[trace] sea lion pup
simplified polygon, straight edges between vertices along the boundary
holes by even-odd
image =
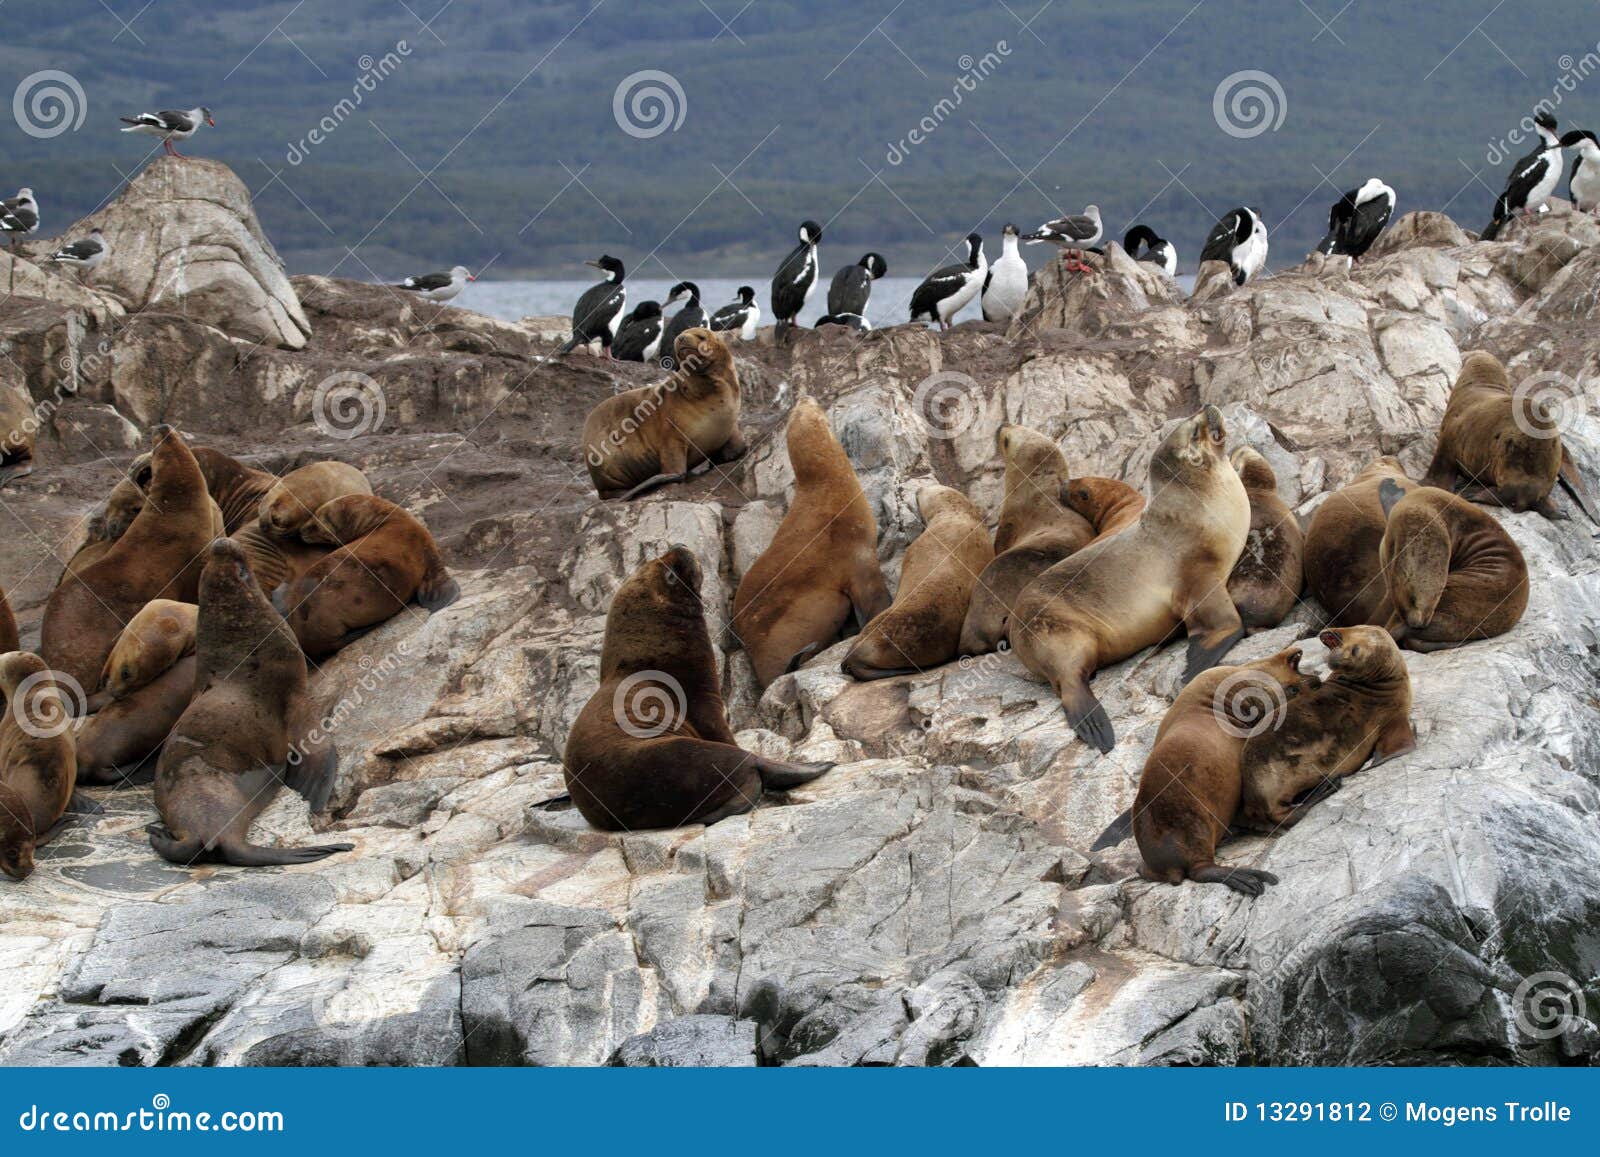
[[[329,460],[307,464],[280,477],[260,500],[258,512],[260,529],[283,538],[294,534],[311,521],[319,509],[335,499],[352,495],[371,495],[373,491],[364,473],[354,466],[341,462]]]
[[[113,698],[122,698],[152,681],[186,655],[194,652],[198,614],[198,605],[165,599],[155,599],[145,605],[133,618],[117,639],[106,662],[101,683]]]
[[[1559,404],[1553,410],[1541,396],[1518,397],[1512,388],[1503,364],[1489,352],[1477,351],[1465,357],[1442,420],[1436,452],[1422,482],[1460,495],[1469,500],[1520,511],[1533,510],[1550,519],[1566,518],[1553,503],[1551,492],[1559,479],[1591,520],[1600,523],[1600,514],[1561,439]]]
[[[0,587],[0,655],[19,649],[19,634],[14,615],[3,587]]]
[[[1358,626],[1324,631],[1319,637],[1329,649],[1330,676],[1284,707],[1274,727],[1257,730],[1245,742],[1240,764],[1242,781],[1241,826],[1273,832],[1298,824],[1311,806],[1340,787],[1340,779],[1360,769],[1373,756],[1373,767],[1414,749],[1416,742],[1409,716],[1412,701],[1411,684],[1404,659],[1389,633],[1377,626]]]
[[[788,454],[795,476],[795,495],[767,550],[757,558],[738,585],[732,605],[732,631],[750,655],[758,684],[763,688],[815,651],[833,644],[852,617],[858,629],[892,604],[876,555],[877,523],[845,451],[832,432],[820,404],[804,396],[794,406],[785,429]]]
[[[1278,626],[1293,608],[1304,585],[1304,536],[1296,516],[1278,494],[1275,472],[1265,458],[1251,447],[1241,446],[1230,457],[1250,498],[1251,524],[1245,548],[1228,579],[1228,590],[1246,628],[1263,629]]]
[[[781,791],[813,780],[835,766],[831,763],[795,763],[772,760],[738,748],[728,723],[700,595],[703,570],[685,546],[677,545],[641,566],[620,586],[608,610],[600,666],[600,685],[573,723],[563,754],[566,783],[577,809],[593,827],[610,831],[675,827],[714,821],[751,810],[766,790]]]
[[[96,687],[113,645],[129,621],[153,598],[194,602],[200,571],[214,525],[214,508],[196,460],[181,436],[168,426],[155,427],[158,443],[153,453],[153,473],[145,503],[128,528],[98,559],[78,569],[71,566],[48,600],[42,620],[40,654],[59,680],[67,677],[84,689]]]
[[[1407,477],[1396,458],[1384,457],[1373,462],[1349,484],[1327,497],[1314,513],[1304,536],[1303,556],[1306,584],[1328,614],[1332,626],[1386,625],[1392,612],[1379,554],[1387,523],[1379,496],[1379,486],[1387,479],[1404,491],[1419,485]]]
[[[1409,649],[1424,652],[1451,648],[1472,640],[1490,638],[1507,632],[1520,620],[1528,600],[1529,586],[1526,562],[1515,542],[1493,517],[1459,497],[1433,487],[1418,487],[1407,493],[1390,480],[1380,486],[1380,500],[1388,521],[1379,549],[1392,614],[1384,626]]]
[[[1280,720],[1286,704],[1318,684],[1317,678],[1299,673],[1300,648],[1290,648],[1263,660],[1240,666],[1216,667],[1201,673],[1180,692],[1159,726],[1153,749],[1145,762],[1131,815],[1132,829],[1143,860],[1140,874],[1151,881],[1178,884],[1187,879],[1202,883],[1220,883],[1253,897],[1278,880],[1271,872],[1247,868],[1226,868],[1215,863],[1216,846],[1226,837],[1241,800],[1241,758],[1249,735]]]
[[[679,368],[665,382],[627,391],[600,402],[586,417],[581,443],[592,480],[601,499],[630,499],[669,483],[683,481],[700,463],[729,463],[745,455],[747,447],[739,426],[741,391],[732,355],[723,341],[709,330],[697,327],[680,334],[673,345]]]
[[[1029,671],[1051,682],[1077,735],[1105,754],[1115,746],[1114,726],[1087,682],[1094,671],[1166,640],[1182,624],[1190,637],[1184,683],[1216,663],[1245,632],[1225,582],[1245,545],[1250,523],[1249,496],[1225,453],[1226,429],[1221,411],[1211,405],[1176,426],[1153,455],[1150,465],[1150,498],[1138,521],[1112,536],[1098,540],[1047,570],[1018,598],[1010,626],[1010,644]]]
[[[0,688],[7,706],[0,720],[0,870],[13,879],[24,880],[34,869],[34,849],[51,838],[74,793],[76,782],[75,748],[70,723],[73,710],[42,658],[34,653],[15,650],[0,656]]]
[[[978,654],[994,650],[1006,637],[1006,624],[1017,595],[1046,568],[1089,543],[1095,531],[1081,515],[1063,504],[1062,489],[1070,476],[1065,458],[1056,443],[1039,432],[1020,425],[1005,425],[997,434],[997,444],[1004,461],[1004,493],[995,540],[995,557],[979,577],[961,632],[960,654]]]
[[[133,782],[133,775],[157,752],[192,700],[195,689],[196,657],[190,652],[143,685],[119,697],[112,698],[87,718],[77,736],[78,778],[83,784],[110,784]]]
[[[1137,521],[1148,501],[1141,492],[1119,480],[1093,476],[1084,476],[1070,481],[1062,492],[1063,501],[1088,521],[1094,531],[1094,540],[1109,537]]]
[[[995,556],[981,511],[959,491],[940,485],[928,485],[918,490],[917,505],[926,529],[908,546],[903,563],[899,590],[891,606],[868,622],[845,658],[841,670],[862,681],[918,672],[956,658],[968,606],[981,573]]]
[[[325,504],[299,534],[305,542],[338,547],[289,584],[274,591],[274,605],[281,610],[308,656],[317,657],[336,651],[398,614],[412,599],[429,611],[443,610],[459,597],[460,587],[449,574],[437,545],[424,524],[401,506],[373,495],[348,495]]]
[[[200,583],[195,693],[162,749],[155,776],[155,800],[162,822],[148,826],[152,847],[166,860],[186,866],[203,859],[242,867],[309,863],[354,846],[341,844],[296,848],[265,848],[249,843],[250,825],[284,783],[303,794],[317,812],[325,805],[337,759],[330,745],[290,757],[296,722],[307,714],[305,659],[290,630],[261,593],[249,571],[242,549],[223,537],[210,545]]]

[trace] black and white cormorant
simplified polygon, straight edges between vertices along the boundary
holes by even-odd
[[[985,321],[1009,321],[1021,308],[1026,298],[1028,286],[1028,269],[1019,252],[1020,229],[1015,224],[1007,223],[1002,230],[1002,255],[989,266],[981,291],[981,310]]]
[[[857,263],[840,268],[835,274],[830,284],[827,297],[828,314],[816,324],[835,324],[863,330],[872,329],[866,316],[873,282],[887,273],[887,263],[881,255],[875,252],[868,252],[861,257]]]
[[[623,283],[625,271],[622,261],[608,255],[585,263],[602,271],[605,279],[584,292],[575,305],[572,317],[573,336],[558,352],[558,356],[566,354],[579,345],[586,346],[598,339],[607,355],[612,357],[611,346],[625,305],[626,289]]]
[[[1137,261],[1157,266],[1169,277],[1176,277],[1178,262],[1177,250],[1173,243],[1161,237],[1149,226],[1137,223],[1125,233],[1123,241],[1123,249]]]
[[[141,113],[134,117],[119,118],[130,127],[122,128],[122,132],[162,138],[164,150],[173,156],[182,157],[172,142],[186,140],[194,135],[202,123],[215,127],[216,123],[209,108],[202,106],[189,110],[165,110],[155,113]]]
[[[663,325],[662,309],[659,301],[647,300],[639,303],[620,325],[612,344],[612,356],[619,360],[645,362],[653,360],[660,345]]]
[[[1569,172],[1569,189],[1570,199],[1581,212],[1600,213],[1600,147],[1594,133],[1588,130],[1574,130],[1561,137],[1561,143],[1564,148],[1575,148],[1578,153]]]
[[[50,259],[54,263],[75,267],[87,274],[99,267],[107,257],[109,250],[101,229],[96,227],[84,238],[61,247],[54,252]]]
[[[1250,207],[1239,207],[1224,215],[1210,231],[1200,256],[1200,262],[1223,261],[1230,265],[1235,283],[1241,286],[1265,266],[1268,253],[1267,230],[1258,212]]]
[[[757,293],[752,286],[739,286],[736,295],[737,300],[716,310],[711,317],[709,328],[715,332],[726,332],[737,331],[742,341],[754,340],[761,318],[761,310],[755,299]]]
[[[1077,272],[1094,272],[1082,259],[1083,251],[1095,246],[1104,234],[1100,211],[1096,205],[1088,205],[1081,214],[1071,214],[1048,222],[1022,239],[1029,244],[1045,242],[1054,244],[1067,252],[1066,269]]]
[[[1541,110],[1534,116],[1535,124],[1540,140],[1540,147],[1517,161],[1510,172],[1505,190],[1496,200],[1491,221],[1481,234],[1481,240],[1494,240],[1511,217],[1542,212],[1560,180],[1562,165],[1562,140],[1556,135],[1557,121],[1548,111]]]
[[[968,254],[965,263],[941,267],[924,279],[911,297],[911,321],[936,321],[942,330],[948,330],[953,317],[978,294],[987,275],[988,267],[980,234],[972,233],[966,239]]]
[[[682,281],[673,286],[670,290],[665,304],[669,306],[681,300],[686,302],[664,326],[656,359],[662,367],[669,370],[676,368],[675,345],[677,337],[689,329],[707,326],[708,318],[701,304],[699,287],[694,282]]]
[[[395,287],[411,291],[429,302],[446,302],[458,296],[467,282],[477,280],[465,266],[457,265],[447,272],[437,272],[407,277]]]
[[[1396,203],[1395,191],[1375,176],[1367,180],[1360,188],[1348,191],[1330,208],[1328,233],[1316,248],[1318,252],[1329,255],[1345,255],[1357,260],[1364,255],[1391,219]]]
[[[798,243],[783,260],[771,281],[771,303],[778,341],[784,339],[789,328],[794,325],[818,280],[818,258],[817,247],[822,234],[822,226],[813,220],[806,220],[798,228]]]

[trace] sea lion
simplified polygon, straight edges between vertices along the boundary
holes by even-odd
[[[1263,660],[1240,666],[1215,667],[1201,673],[1180,692],[1160,724],[1151,752],[1144,765],[1131,815],[1132,830],[1143,859],[1141,874],[1151,881],[1178,884],[1188,879],[1203,883],[1220,883],[1248,895],[1260,895],[1265,885],[1278,882],[1275,875],[1258,869],[1222,867],[1215,862],[1216,848],[1228,832],[1241,800],[1241,757],[1250,735],[1279,723],[1288,703],[1319,684],[1316,677],[1299,672],[1300,648],[1290,648]]]
[[[101,683],[113,698],[122,698],[150,682],[195,649],[198,605],[165,599],[155,599],[145,605],[132,619],[119,636],[108,657],[102,675]]]
[[[65,575],[48,600],[43,617],[40,654],[60,679],[69,678],[85,689],[96,686],[116,638],[144,605],[157,597],[193,603],[206,547],[215,527],[215,509],[197,463],[180,434],[168,427],[156,427],[157,446],[153,453],[154,468],[146,502],[125,533],[96,560]]]
[[[1384,480],[1378,494],[1388,522],[1379,548],[1392,617],[1384,624],[1406,648],[1424,652],[1451,648],[1472,640],[1490,638],[1507,632],[1520,620],[1528,602],[1529,584],[1525,559],[1513,539],[1492,516],[1463,499],[1438,488],[1421,486],[1405,492],[1391,480]]]
[[[1566,518],[1553,502],[1551,492],[1559,479],[1593,522],[1600,522],[1600,514],[1561,439],[1559,407],[1554,413],[1541,396],[1517,397],[1500,360],[1486,351],[1475,351],[1465,358],[1446,407],[1433,460],[1423,478],[1424,484],[1460,494],[1470,500],[1520,511],[1533,510],[1550,519]]]
[[[128,782],[144,762],[159,749],[192,700],[195,691],[196,657],[190,652],[143,685],[102,705],[85,721],[77,737],[78,781],[87,784],[108,784]]]
[[[283,784],[301,792],[318,812],[325,806],[337,760],[331,744],[291,756],[291,745],[301,741],[300,721],[308,715],[305,659],[287,624],[273,610],[250,574],[243,551],[231,539],[219,538],[210,545],[200,582],[195,693],[163,747],[156,769],[155,800],[162,822],[148,826],[152,847],[166,860],[187,866],[203,858],[243,867],[308,863],[353,847],[349,844],[270,848],[249,843],[250,826]]]
[[[252,524],[258,520],[260,500],[278,481],[277,476],[245,465],[220,451],[205,447],[191,448],[211,496],[222,512],[226,533],[232,535],[247,523]],[[144,489],[150,482],[152,457],[149,452],[134,458],[127,476],[113,491],[107,507],[108,534],[112,539],[120,536],[142,505]]]
[[[842,662],[842,670],[860,681],[916,672],[945,663],[957,656],[964,620],[980,574],[995,556],[981,512],[971,501],[953,488],[932,484],[918,490],[917,504],[925,529],[908,547],[903,561],[899,590],[891,606],[868,622]]]
[[[329,460],[312,463],[289,472],[278,479],[260,500],[258,512],[260,529],[281,538],[293,535],[312,520],[318,510],[335,499],[352,495],[372,495],[372,489],[364,473],[354,466],[341,462]]]
[[[592,480],[601,499],[631,499],[667,483],[683,481],[700,463],[729,463],[745,455],[747,447],[739,426],[741,391],[732,355],[722,340],[709,330],[697,327],[679,334],[673,347],[679,365],[666,382],[626,391],[601,402],[587,416],[581,441]]]
[[[1313,804],[1338,788],[1341,777],[1354,773],[1374,756],[1373,767],[1414,749],[1415,737],[1409,718],[1412,699],[1409,675],[1403,658],[1390,635],[1378,626],[1359,626],[1321,632],[1320,639],[1329,649],[1330,675],[1286,706],[1276,726],[1253,733],[1244,744],[1241,760],[1243,826],[1274,832],[1297,824]]]
[[[1084,476],[1072,480],[1063,491],[1063,501],[1088,521],[1095,532],[1094,539],[1108,538],[1137,521],[1148,502],[1140,491],[1119,480],[1093,476]]]
[[[50,839],[69,804],[76,786],[76,757],[70,721],[74,709],[58,687],[44,660],[36,654],[15,650],[0,656],[0,687],[6,706],[0,721],[0,870],[15,880],[26,879],[34,869],[34,849]]]
[[[304,542],[337,547],[302,575],[274,592],[274,605],[281,610],[308,656],[317,657],[334,652],[396,615],[412,600],[431,612],[444,609],[459,597],[460,587],[449,574],[433,536],[420,520],[393,502],[371,495],[347,495],[323,505],[299,533]]]
[[[596,828],[611,831],[676,827],[693,823],[707,823],[752,809],[766,790],[780,791],[807,783],[828,771],[833,763],[805,764],[772,760],[738,748],[728,722],[700,595],[703,570],[689,549],[677,544],[657,558],[645,562],[620,586],[608,610],[600,666],[600,685],[573,723],[563,754],[566,784],[578,811]]]
[[[33,471],[35,436],[39,420],[35,407],[26,391],[12,386],[0,385],[0,489],[14,479],[26,476]]]
[[[1419,485],[1406,476],[1397,459],[1386,456],[1373,462],[1346,486],[1327,497],[1315,511],[1304,536],[1303,555],[1305,577],[1310,590],[1328,614],[1333,626],[1386,625],[1392,612],[1379,554],[1387,523],[1379,497],[1379,487],[1386,478],[1405,491]]]
[[[19,634],[14,615],[4,588],[0,586],[0,655],[19,649]]]
[[[959,649],[962,654],[978,654],[994,650],[1006,638],[1006,625],[1017,595],[1044,570],[1087,544],[1094,536],[1093,529],[1081,515],[1063,504],[1062,489],[1070,476],[1064,455],[1053,440],[1023,425],[1005,425],[997,434],[997,444],[1004,461],[1004,493],[995,540],[995,556],[979,577],[961,631]]]
[[[1221,411],[1210,405],[1176,426],[1153,455],[1149,469],[1149,502],[1136,522],[1110,537],[1099,539],[1046,571],[1019,596],[1009,628],[1011,646],[1028,670],[1052,683],[1077,734],[1104,753],[1115,747],[1115,733],[1108,714],[1088,686],[1093,671],[1167,639],[1183,624],[1189,636],[1184,682],[1216,663],[1245,632],[1238,613],[1227,593],[1226,580],[1245,545],[1251,517],[1248,496],[1224,449],[1227,433]]]
[[[786,427],[787,448],[795,479],[795,496],[768,549],[759,556],[739,583],[732,605],[732,630],[749,654],[758,684],[763,688],[813,652],[833,644],[852,616],[858,629],[890,606],[891,600],[876,556],[877,524],[844,449],[833,434],[818,402],[805,396],[795,403]]]
[[[1246,628],[1263,629],[1278,626],[1293,608],[1304,585],[1304,536],[1296,516],[1278,494],[1276,475],[1267,460],[1251,447],[1241,446],[1230,456],[1250,499],[1251,525],[1245,548],[1228,579],[1228,590]]]

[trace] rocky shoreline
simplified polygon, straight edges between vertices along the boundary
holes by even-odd
[[[1111,244],[1092,279],[1044,268],[1014,324],[803,333],[735,346],[751,454],[728,469],[623,505],[595,500],[577,444],[585,413],[615,391],[655,381],[653,370],[579,355],[546,361],[567,333],[560,319],[509,324],[347,280],[285,276],[237,178],[220,164],[157,161],[94,218],[119,254],[89,286],[37,263],[44,241],[0,254],[0,384],[39,417],[35,472],[0,491],[8,534],[0,570],[26,645],[82,527],[157,422],[276,472],[322,456],[344,459],[428,522],[463,590],[461,601],[432,617],[415,607],[322,665],[312,684],[342,753],[328,829],[357,850],[302,869],[172,868],[148,851],[149,789],[101,793],[107,812],[59,837],[26,884],[1,888],[0,1061],[12,1064],[1589,1064],[1600,1051],[1600,549],[1591,524],[1495,511],[1527,557],[1533,596],[1510,634],[1449,653],[1409,654],[1418,751],[1357,776],[1289,833],[1228,843],[1224,860],[1273,870],[1283,881],[1261,897],[1140,881],[1131,844],[1090,856],[1093,840],[1126,807],[1181,668],[1181,646],[1145,652],[1095,678],[1122,742],[1103,758],[1075,739],[1053,694],[1006,654],[961,661],[918,676],[857,685],[839,672],[837,647],[757,695],[746,658],[723,657],[729,715],[747,749],[840,766],[776,804],[710,826],[613,836],[591,830],[565,802],[559,756],[572,720],[595,687],[605,605],[631,569],[678,541],[701,559],[713,638],[740,577],[771,538],[792,487],[781,421],[801,392],[822,402],[874,508],[889,585],[920,526],[913,495],[930,480],[958,487],[992,517],[1000,501],[999,424],[1024,423],[1057,439],[1074,471],[1138,481],[1163,428],[1207,402],[1275,467],[1284,501],[1303,515],[1380,453],[1421,474],[1464,351],[1490,349],[1518,381],[1540,374],[1574,384],[1588,403],[1564,434],[1592,489],[1600,477],[1600,222],[1562,204],[1484,244],[1433,212],[1399,218],[1356,269],[1319,261],[1240,287],[1205,271],[1190,298]],[[1283,625],[1240,643],[1233,660],[1258,659],[1313,631],[1320,611],[1308,598]],[[312,842],[305,804],[286,792],[262,818],[258,839]],[[317,394],[336,375],[368,403],[331,428]],[[1540,985],[1563,991],[1570,1015],[1541,1019]]]

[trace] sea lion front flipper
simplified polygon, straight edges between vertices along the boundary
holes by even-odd
[[[1216,665],[1246,633],[1242,623],[1237,629],[1232,631],[1219,642],[1207,644],[1205,636],[1191,636],[1189,640],[1183,681],[1185,685],[1198,675]]]
[[[337,749],[331,740],[305,754],[301,759],[278,769],[278,776],[284,784],[305,798],[312,813],[319,814],[326,809],[333,785],[338,762]]]
[[[667,484],[684,481],[687,476],[687,471],[675,473],[659,473],[636,485],[622,494],[619,501],[627,501]]]
[[[854,576],[847,592],[854,615],[857,632],[863,629],[876,616],[889,608],[893,601],[881,572],[874,559],[869,567],[859,568],[864,572]]]
[[[104,806],[81,790],[75,788],[65,808],[66,814],[89,815],[99,815],[104,814],[105,810]]]
[[[446,573],[441,580],[425,585],[418,590],[416,600],[419,605],[430,612],[438,612],[451,605],[460,598],[460,584]]]
[[[1600,525],[1600,510],[1591,496],[1570,454],[1563,447],[1562,460],[1558,476],[1559,480],[1579,506],[1594,524]]]
[[[836,764],[832,761],[808,763],[782,761],[762,758],[754,761],[764,789],[776,791],[787,790],[815,780],[834,768]]]
[[[161,857],[169,862],[185,867],[191,866],[205,849],[203,841],[198,838],[179,841],[164,824],[159,822],[147,825],[146,829],[152,847]]]
[[[1416,738],[1409,717],[1405,715],[1399,715],[1386,723],[1380,732],[1374,750],[1370,767],[1378,766],[1411,751],[1416,748]]]
[[[1131,807],[1113,820],[1091,846],[1091,852],[1098,851],[1113,847],[1127,839],[1132,833],[1133,816]]]
[[[1084,682],[1075,687],[1064,687],[1061,696],[1068,721],[1080,739],[1093,746],[1103,754],[1109,753],[1115,746],[1116,740],[1113,724],[1103,706]]]
[[[1182,682],[1185,686],[1197,675],[1218,663],[1245,634],[1244,624],[1224,584],[1219,584],[1211,588],[1183,612],[1181,617],[1188,635],[1187,657]]]
[[[1220,865],[1213,864],[1192,869],[1188,875],[1191,880],[1204,883],[1220,883],[1247,896],[1258,897],[1263,893],[1266,885],[1279,883],[1278,877],[1271,873],[1260,869],[1242,868],[1227,868]]]

